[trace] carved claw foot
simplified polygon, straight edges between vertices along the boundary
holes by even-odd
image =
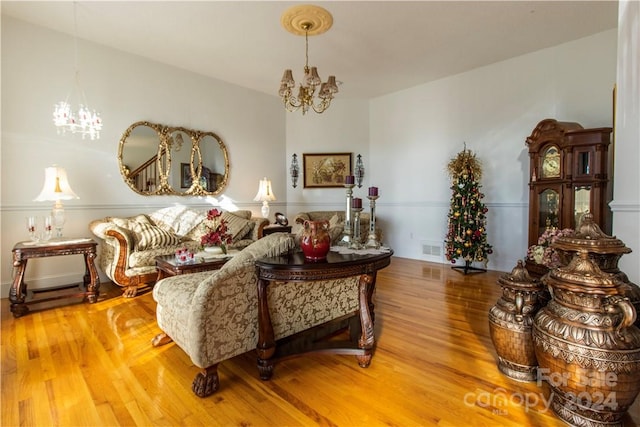
[[[138,292],[138,286],[136,285],[132,285],[125,287],[123,291],[123,297],[127,298],[131,298],[136,296]]]
[[[268,380],[272,377],[273,373],[273,365],[270,361],[258,358],[258,364],[257,364],[260,377],[263,380]]]
[[[153,347],[158,347],[169,343],[173,341],[174,340],[165,333],[163,332],[154,337],[151,342]]]
[[[211,395],[216,392],[219,388],[219,379],[217,371],[218,364],[217,364],[210,367],[206,368],[201,372],[197,374],[192,384],[192,389],[195,394],[199,397],[203,398]]]
[[[363,355],[356,355],[356,358],[360,367],[365,368],[367,368],[370,364],[372,359],[372,355],[370,354],[367,354]]]
[[[29,312],[29,308],[25,305],[21,305],[16,304],[18,305],[12,305],[10,309],[13,314],[14,317],[17,318],[21,317]]]

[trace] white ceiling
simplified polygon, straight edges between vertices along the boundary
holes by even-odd
[[[343,83],[338,96],[349,98],[371,98],[611,29],[617,27],[617,0],[601,1],[328,1],[313,3],[329,10],[333,16],[333,26],[327,33],[309,38],[309,66],[317,66],[322,80],[332,73]],[[279,25],[282,11],[299,2],[279,1],[80,1],[76,2],[78,37],[208,76],[270,94],[276,94],[284,68],[292,68],[295,80],[299,81],[304,64],[304,37],[291,35]],[[74,35],[73,3],[65,1],[3,1],[1,3],[2,13],[38,25]]]

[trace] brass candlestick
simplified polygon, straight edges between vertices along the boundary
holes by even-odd
[[[371,212],[370,217],[369,232],[365,246],[365,247],[379,249],[381,244],[378,240],[376,229],[376,221],[375,208],[376,200],[380,197],[376,195],[369,195],[368,198],[370,201],[370,208]]]
[[[345,183],[344,185],[346,189],[346,202],[345,219],[345,223],[342,235],[338,245],[343,246],[349,247],[353,240],[353,232],[351,219],[352,209],[352,199],[354,183],[349,184]]]

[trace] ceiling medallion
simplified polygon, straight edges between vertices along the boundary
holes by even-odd
[[[285,30],[295,35],[318,35],[327,31],[332,27],[333,21],[332,15],[325,9],[321,7],[312,5],[299,5],[291,7],[284,11],[281,17],[281,24]],[[310,25],[308,31],[305,28],[305,23]]]

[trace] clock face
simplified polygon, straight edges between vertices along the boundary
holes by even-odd
[[[556,147],[550,147],[545,153],[542,162],[542,178],[553,178],[560,177],[560,154]]]

